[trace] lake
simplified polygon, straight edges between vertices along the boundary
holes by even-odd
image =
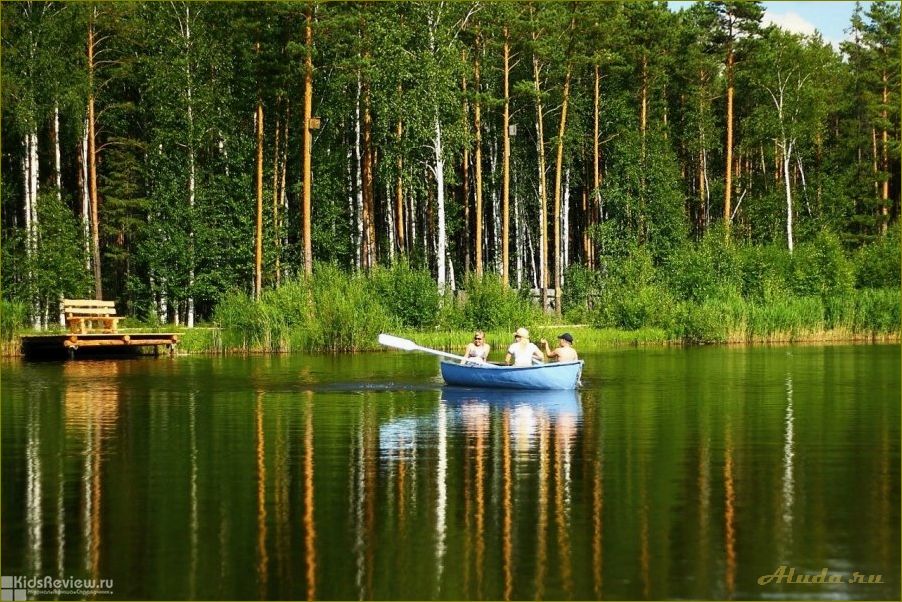
[[[900,347],[896,345],[618,349],[584,355],[583,388],[577,393],[492,393],[442,388],[435,357],[397,352],[329,356],[189,357],[35,363],[9,360],[2,362],[2,575],[32,578],[31,596],[46,598],[147,599],[788,599],[900,599]],[[42,586],[44,577],[107,580],[104,587],[72,594],[74,581]]]

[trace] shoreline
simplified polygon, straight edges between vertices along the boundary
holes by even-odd
[[[550,344],[561,332],[570,332],[575,338],[574,344],[580,352],[589,353],[628,347],[754,347],[769,346],[871,344],[898,344],[902,338],[899,333],[858,333],[843,329],[795,332],[776,332],[767,336],[745,336],[734,332],[723,341],[701,342],[670,338],[663,330],[651,328],[636,330],[601,329],[583,325],[565,325],[537,326],[532,329],[531,340],[537,344],[541,338],[547,338]],[[193,356],[216,355],[244,356],[296,354],[328,354],[332,355],[376,352],[388,349],[373,341],[373,345],[352,350],[281,348],[265,349],[259,346],[223,346],[220,327],[198,327],[194,329],[168,329],[179,334],[180,342],[175,352],[175,356]],[[416,341],[419,345],[452,352],[464,348],[472,336],[470,330],[459,330],[435,332],[414,332],[399,330],[396,334]],[[21,336],[34,333],[26,332],[0,344],[0,358],[22,358]],[[496,352],[506,345],[511,336],[507,331],[486,330],[486,341]]]

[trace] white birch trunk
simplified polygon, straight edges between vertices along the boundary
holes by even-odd
[[[406,214],[409,218],[408,230],[410,234],[409,238],[411,251],[416,246],[417,234],[416,204],[416,199],[414,194],[410,194],[408,198],[409,202],[409,206],[407,208]]]
[[[363,209],[362,159],[361,144],[361,117],[360,108],[362,92],[362,81],[360,72],[357,73],[357,101],[355,107],[355,148],[356,170],[356,212],[357,226],[356,230],[357,236],[354,247],[357,257],[358,269],[363,270],[363,255],[360,251],[360,247],[363,239],[363,223],[362,219]]]
[[[539,271],[536,265],[536,255],[533,241],[528,226],[524,225],[524,232],[529,256],[533,281],[533,288],[539,289]],[[544,301],[540,295],[540,302],[544,304]]]
[[[39,171],[38,148],[38,139],[36,129],[30,135],[29,151],[30,155],[29,163],[30,165],[30,171],[31,209],[32,213],[31,218],[31,226],[30,239],[32,247],[32,253],[36,254],[38,245],[38,215],[37,208],[39,193]]]
[[[569,223],[570,201],[570,168],[568,167],[565,172],[565,179],[563,195],[562,221],[561,225],[562,241],[562,256],[560,280],[562,287],[564,283],[565,273],[569,264]]]
[[[787,211],[787,220],[786,225],[788,249],[791,255],[793,251],[793,214],[791,190],[789,174],[789,168],[794,141],[786,141],[784,138],[783,145],[784,154],[783,161],[783,165]]]
[[[544,200],[546,198],[545,185],[545,175],[541,161],[538,163],[538,178],[540,214],[540,243],[539,256],[539,281],[543,287],[547,281],[546,271],[547,259],[546,261],[547,245],[546,234],[547,228],[543,225],[547,223],[546,207]],[[542,308],[546,309],[545,289],[542,287],[540,295]],[[543,142],[540,136],[537,142],[537,151],[541,156]],[[537,111],[536,128],[537,133],[543,131],[539,124],[538,117],[539,111]]]
[[[498,148],[497,138],[493,136],[492,151],[490,154],[490,178],[493,183],[492,202],[492,218],[493,228],[495,235],[493,238],[493,254],[496,274],[502,272],[503,255],[502,250],[503,241],[501,240],[503,235],[501,223],[501,202],[500,191],[495,183],[497,182]]]
[[[195,310],[194,305],[193,288],[195,280],[195,255],[193,217],[195,202],[195,184],[196,180],[195,165],[194,129],[192,93],[192,79],[190,65],[191,32],[190,25],[190,4],[186,4],[185,8],[186,14],[184,33],[186,44],[186,48],[187,106],[187,115],[189,131],[188,151],[189,157],[189,255],[188,260],[189,264],[187,310],[187,328],[194,328]]]
[[[516,175],[514,176],[513,189],[514,229],[516,239],[514,245],[516,256],[516,281],[518,290],[522,285],[524,261],[523,254],[523,234],[521,228],[520,211],[517,192]]]
[[[28,272],[30,284],[32,278],[31,263],[37,255],[38,241],[38,220],[37,207],[39,188],[39,169],[37,147],[37,131],[30,131],[26,136],[26,155],[24,172],[26,188],[26,252],[29,259],[29,268]],[[31,315],[33,328],[39,329],[41,325],[41,317],[40,304],[36,291],[33,291],[30,300],[32,307]]]
[[[390,263],[394,265],[396,251],[395,246],[395,209],[394,204],[391,200],[391,195],[390,182],[385,182],[385,189],[386,199],[390,199],[387,205],[387,227],[389,243],[389,251]]]
[[[33,224],[32,222],[34,201],[31,182],[31,154],[30,150],[31,138],[30,133],[27,133],[23,142],[25,149],[24,155],[22,159],[22,167],[24,190],[24,205],[26,241],[25,250],[26,254],[27,274],[27,280],[30,287],[33,280],[32,271],[32,263],[34,258],[33,239]],[[37,322],[37,315],[36,308],[33,304],[32,311],[33,322]],[[34,303],[34,298],[30,298],[30,302]],[[33,327],[37,328],[36,324],[33,323]]]
[[[61,160],[60,137],[60,126],[59,107],[56,101],[54,104],[54,143],[55,175],[58,201],[61,201],[62,186],[61,179]]]
[[[435,154],[435,167],[434,172],[437,189],[436,199],[437,205],[437,245],[436,249],[438,270],[437,281],[440,294],[444,294],[447,275],[446,270],[446,253],[447,245],[445,227],[444,171],[444,163],[442,141],[442,132],[437,106],[434,119],[435,135],[433,143]]]
[[[448,275],[450,287],[452,291],[456,291],[456,281],[453,261],[449,249],[448,252],[447,264],[448,266]]]
[[[82,208],[81,213],[84,238],[85,252],[85,267],[88,272],[92,273],[91,260],[92,262],[90,220],[90,201],[89,178],[88,153],[88,126],[86,117],[81,149],[82,161]]]
[[[804,198],[807,212],[810,217],[812,214],[807,193],[807,185],[805,175],[801,158],[801,156],[797,155],[796,159],[800,175]]]
[[[348,219],[353,224],[356,217],[355,210],[356,205],[355,184],[355,173],[353,164],[354,156],[354,151],[349,144],[346,154],[346,168],[348,203]],[[357,256],[359,256],[358,248],[358,242],[356,238],[357,229],[352,226],[350,234],[351,249],[355,249]]]

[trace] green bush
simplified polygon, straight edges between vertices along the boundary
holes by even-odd
[[[562,311],[567,321],[574,323],[581,323],[589,319],[591,306],[600,296],[603,289],[603,280],[600,273],[575,263],[566,271],[562,300]]]
[[[900,226],[897,224],[883,237],[870,244],[862,246],[855,254],[853,259],[855,274],[856,286],[860,288],[899,288],[902,284],[900,277],[902,270],[900,263]]]
[[[707,299],[720,298],[733,295],[742,288],[742,272],[737,249],[726,236],[722,228],[716,227],[707,233],[702,241],[697,245],[685,244],[671,254],[666,263],[666,280],[669,288],[678,299],[702,302]]]
[[[471,273],[465,280],[466,295],[455,318],[460,321],[453,326],[468,329],[496,329],[511,330],[524,325],[544,323],[545,319],[543,312],[524,295],[503,285],[500,276],[493,274],[485,274],[480,278]]]
[[[835,234],[821,230],[812,241],[798,245],[792,257],[792,265],[791,290],[800,297],[816,295],[824,299],[833,296],[846,296],[851,294],[854,286],[854,275],[852,263],[846,258],[839,239]]]
[[[774,245],[760,246],[748,245],[740,248],[737,256],[740,272],[741,289],[743,298],[757,302],[765,302],[787,296],[790,292],[788,283],[791,263],[791,256],[785,248]]]
[[[405,260],[389,268],[377,268],[370,277],[374,290],[388,311],[402,326],[412,328],[425,328],[434,326],[438,321],[440,309],[440,296],[436,283],[427,270],[412,269]]]

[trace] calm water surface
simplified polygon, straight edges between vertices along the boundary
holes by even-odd
[[[900,348],[889,345],[755,348],[631,349],[585,355],[584,388],[578,393],[488,393],[442,388],[434,357],[397,353],[318,357],[182,358],[2,364],[2,575],[112,578],[114,593],[96,599],[510,599],[813,598],[900,599]],[[797,584],[757,582],[780,567],[813,575],[825,568],[844,583]],[[879,577],[879,583],[847,583],[854,572]]]

